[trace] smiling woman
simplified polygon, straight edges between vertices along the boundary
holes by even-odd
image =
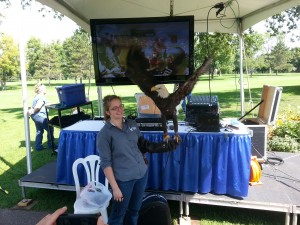
[[[44,43],[49,43],[58,40],[62,41],[67,38],[71,36],[78,27],[76,23],[71,20],[67,17],[63,17],[62,19],[52,17],[54,15],[50,13],[38,12],[42,5],[39,3],[33,2],[30,7],[26,7],[26,9],[21,9],[21,5],[19,1],[11,1],[11,5],[7,8],[2,4],[0,4],[1,10],[2,15],[0,27],[2,32],[13,37],[16,40],[18,40],[20,34],[25,41],[32,37],[40,38]]]

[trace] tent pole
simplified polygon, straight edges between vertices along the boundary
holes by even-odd
[[[27,87],[26,74],[25,53],[24,40],[22,34],[23,36],[22,28],[23,26],[21,25],[19,31],[19,45],[20,63],[21,77],[22,89],[22,93],[23,113],[24,118],[25,136],[26,152],[27,170],[27,174],[30,174],[32,171],[32,160],[31,156],[30,135],[29,123],[28,110],[28,100]],[[22,23],[22,18],[24,18],[22,8],[20,3],[19,9],[20,20],[20,24],[23,24]]]
[[[174,0],[170,0],[170,16],[173,16],[174,6]]]
[[[99,116],[104,116],[103,107],[102,108],[103,103],[102,96],[102,90],[101,86],[99,86],[97,87],[98,99],[98,108]]]
[[[24,49],[24,47],[22,50],[21,45],[22,45],[20,42],[19,46],[20,50],[20,59],[22,87],[23,107],[24,122],[25,132],[26,153],[27,169],[27,174],[30,174],[32,171],[32,167],[31,160],[32,160],[31,156],[30,135],[29,123],[28,110],[28,99],[27,90],[26,77],[26,73],[25,71],[25,75],[22,71],[23,70],[27,71],[26,70],[25,68]],[[22,59],[23,56],[23,61]]]
[[[238,30],[239,40],[240,58],[240,93],[241,111],[241,116],[244,115],[245,111],[244,102],[244,89],[243,72],[243,46],[242,29],[242,25],[241,20],[238,20]]]

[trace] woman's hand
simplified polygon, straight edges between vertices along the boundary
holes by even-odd
[[[120,189],[119,188],[118,186],[117,188],[113,189],[113,192],[114,200],[119,202],[123,201],[123,195]]]
[[[34,112],[34,111],[31,107],[28,111],[28,115],[31,116]]]
[[[102,221],[102,216],[100,216],[97,221],[97,225],[106,225],[108,224],[104,224],[103,219]]]

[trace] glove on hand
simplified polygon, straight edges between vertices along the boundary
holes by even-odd
[[[145,139],[141,136],[138,141],[138,146],[140,150],[143,154],[147,152],[152,153],[158,153],[171,151],[176,149],[180,142],[176,142],[175,140],[170,140],[167,142],[161,142],[157,143],[155,142],[151,142]]]

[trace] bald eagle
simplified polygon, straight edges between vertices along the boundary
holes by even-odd
[[[207,71],[211,61],[211,59],[206,59],[203,63],[179,88],[172,93],[169,93],[166,87],[162,84],[157,84],[154,77],[151,75],[147,69],[149,68],[149,62],[142,51],[140,47],[136,46],[132,46],[128,51],[127,60],[127,66],[126,77],[127,77],[140,88],[142,92],[143,92],[152,99],[161,112],[162,127],[164,134],[164,139],[167,141],[170,137],[168,134],[167,124],[167,120],[172,120],[174,125],[174,131],[175,135],[174,137],[177,141],[181,140],[178,134],[178,127],[177,112],[176,107],[186,95],[190,93],[193,89],[198,79],[198,77]]]

